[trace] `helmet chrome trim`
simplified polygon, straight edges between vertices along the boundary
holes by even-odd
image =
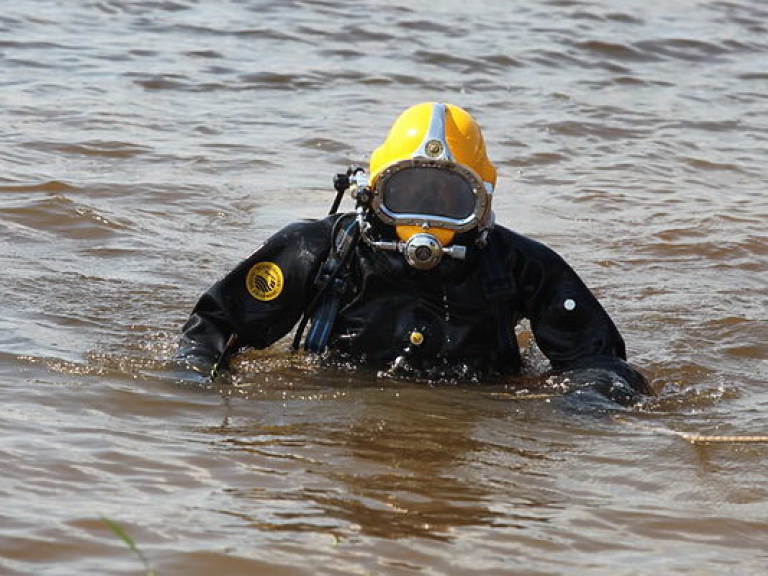
[[[437,160],[443,160],[454,161],[450,148],[446,140],[446,127],[445,120],[447,109],[445,103],[434,103],[430,120],[430,124],[424,139],[412,156],[412,158],[422,157]]]

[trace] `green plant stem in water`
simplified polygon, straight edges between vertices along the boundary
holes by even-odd
[[[142,562],[146,570],[146,576],[157,576],[157,574],[146,557],[141,550],[139,550],[135,542],[125,531],[121,526],[111,519],[102,516],[101,519],[107,525],[111,531],[117,535]]]

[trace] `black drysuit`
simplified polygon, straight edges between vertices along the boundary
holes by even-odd
[[[571,381],[590,385],[594,379],[610,389],[618,384],[630,392],[650,393],[645,378],[625,362],[625,343],[607,313],[573,270],[560,256],[544,245],[497,225],[490,233],[486,248],[469,247],[464,261],[445,257],[434,270],[422,271],[411,268],[401,254],[373,248],[360,240],[343,274],[348,280],[328,339],[328,353],[380,368],[404,362],[418,372],[433,376],[460,366],[463,374],[483,375],[518,372],[521,364],[513,327],[522,318],[528,318],[537,344],[549,360],[554,371],[566,374]],[[185,325],[177,357],[205,371],[220,357],[233,333],[238,347],[264,348],[291,332],[317,292],[315,279],[331,248],[333,225],[341,215],[316,221],[295,223],[278,232],[201,297]]]

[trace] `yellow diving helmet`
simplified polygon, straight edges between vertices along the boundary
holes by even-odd
[[[484,238],[494,221],[491,203],[496,180],[496,170],[488,158],[481,130],[470,114],[456,105],[428,102],[415,105],[402,113],[393,124],[384,142],[371,155],[368,181],[371,193],[371,211],[383,223],[394,226],[400,242],[396,249],[403,252],[410,264],[417,268],[428,269],[436,266],[444,253],[457,258],[463,258],[467,247],[445,248],[453,242],[456,233],[477,229]],[[374,243],[379,247],[393,249],[381,243]]]

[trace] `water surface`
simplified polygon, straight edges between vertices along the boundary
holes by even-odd
[[[767,149],[768,7],[758,0],[474,2],[411,3],[373,1],[42,0],[3,3],[0,19],[0,246],[2,315],[0,329],[0,573],[12,575],[139,574],[144,565],[101,518],[117,521],[161,575],[293,574],[762,574],[768,562],[767,444],[687,442],[680,434],[768,435]],[[286,342],[248,360],[248,375],[210,390],[180,382],[168,367],[179,329],[201,291],[283,225],[327,212],[333,174],[367,159],[401,109],[424,100],[449,100],[475,113],[501,177],[495,204],[498,222],[547,243],[566,257],[601,299],[627,340],[630,359],[645,372],[661,395],[619,418],[570,413],[556,399],[534,397],[541,380],[459,386],[397,381],[357,371],[324,369],[286,353]],[[543,364],[535,350],[526,355],[533,369]]]

